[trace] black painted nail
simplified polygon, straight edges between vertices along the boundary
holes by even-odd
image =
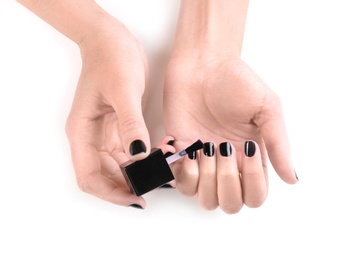
[[[206,142],[208,143],[204,143],[203,151],[205,156],[211,157],[214,156],[214,143],[210,142]]]
[[[165,184],[161,186],[160,187],[160,188],[171,189],[175,188],[169,184]]]
[[[295,176],[298,181],[299,181],[298,174],[297,176],[296,170],[294,170]]]
[[[174,154],[172,152],[168,152],[163,156],[166,158]]]
[[[194,160],[196,159],[196,151],[191,151],[193,152],[189,152],[188,155],[189,159]]]
[[[221,156],[226,157],[227,157],[231,156],[232,152],[232,148],[230,143],[228,142],[224,142],[222,143],[221,143],[219,147]]]
[[[249,157],[251,157],[255,154],[256,148],[255,143],[252,141],[246,141],[245,144],[245,155]]]
[[[140,153],[145,153],[146,151],[146,147],[143,141],[139,140],[136,140],[132,142],[130,146],[130,154],[132,155],[136,155]]]
[[[144,208],[137,204],[132,204],[128,206],[131,207],[138,209],[144,209]]]
[[[171,140],[167,142],[168,145],[173,146],[173,145],[175,141],[176,140]]]

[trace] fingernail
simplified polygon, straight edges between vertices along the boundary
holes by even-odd
[[[140,153],[146,153],[146,147],[143,141],[139,140],[136,140],[132,142],[130,146],[130,154],[132,155],[136,155]]]
[[[170,189],[174,189],[174,187],[169,184],[165,184],[159,187],[161,188]]]
[[[245,144],[245,155],[249,157],[251,157],[255,154],[256,148],[255,143],[252,141],[246,141]]]
[[[228,142],[224,142],[220,144],[219,148],[221,156],[226,157],[227,157],[231,156],[232,152],[232,148],[230,143]]]
[[[211,157],[214,156],[214,143],[210,142],[206,142],[208,143],[204,143],[203,151],[205,156]]]
[[[297,176],[296,170],[294,170],[295,176],[298,181],[299,181],[298,174]]]
[[[166,158],[174,154],[172,152],[168,152],[163,156]]]
[[[176,140],[171,140],[167,142],[168,145],[173,146],[173,145],[175,141]]]
[[[145,209],[143,207],[137,204],[130,204],[129,207],[132,207],[138,209]]]
[[[191,151],[193,152],[189,152],[188,155],[189,159],[194,160],[196,159],[196,151]]]

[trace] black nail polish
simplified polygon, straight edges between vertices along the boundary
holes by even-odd
[[[171,140],[167,142],[168,145],[173,146],[173,145],[175,141],[176,140]]]
[[[130,154],[132,155],[136,155],[140,153],[145,153],[146,151],[146,147],[143,141],[139,140],[136,140],[132,142],[130,146]]]
[[[161,188],[169,189],[173,189],[174,187],[169,184],[165,184],[159,187],[160,188],[163,189]]]
[[[137,204],[132,204],[128,206],[131,207],[138,209],[144,209],[144,208]]]
[[[252,141],[246,141],[245,144],[245,155],[249,157],[251,157],[255,154],[256,150],[256,147],[254,142]]]
[[[188,153],[188,155],[189,159],[194,160],[196,159],[196,151],[195,151]]]
[[[206,142],[208,143],[204,143],[203,151],[205,156],[211,157],[214,156],[214,143],[210,142]]]
[[[172,152],[168,152],[163,156],[166,158],[174,154]]]
[[[224,142],[220,144],[219,148],[221,156],[226,157],[227,157],[231,156],[232,152],[232,148],[230,143],[228,142]]]
[[[297,174],[295,169],[294,172],[294,173],[297,180],[299,181],[298,175]]]

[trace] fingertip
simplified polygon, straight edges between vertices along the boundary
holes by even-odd
[[[294,168],[294,172],[296,180],[299,181],[299,180],[296,170]]]
[[[232,145],[228,142],[224,142],[219,144],[219,152],[220,152],[219,154],[223,157],[230,157],[232,154]]]
[[[296,184],[299,180],[298,176],[295,170],[290,170],[290,171],[282,173],[280,171],[279,175],[282,180],[288,184]]]
[[[200,154],[195,154],[194,157],[185,156],[182,160],[182,164],[172,172],[175,176],[175,179],[176,187],[180,193],[181,193],[185,196],[190,197],[194,196],[197,192],[199,177],[199,169],[197,157]]]
[[[166,136],[162,138],[161,138],[158,143],[156,147],[162,150],[165,155],[166,158],[170,156],[176,152],[174,145],[175,140],[174,137],[170,136]]]
[[[151,149],[148,147],[150,147],[149,144],[145,144],[145,142],[144,141],[140,139],[136,139],[130,143],[128,152],[131,159],[134,161],[140,160],[146,158],[149,154]]]
[[[132,156],[142,153],[146,153],[147,149],[145,143],[141,140],[134,140],[130,145],[129,151]]]
[[[244,147],[244,151],[246,156],[249,157],[253,157],[255,155],[257,148],[257,143],[251,140],[247,141],[246,140]]]
[[[135,198],[126,206],[131,207],[136,209],[140,209],[144,210],[146,207],[146,201],[141,197],[134,196],[137,198]]]
[[[237,156],[236,150],[232,143],[228,142],[223,142],[221,143],[220,143],[218,148],[219,152],[217,154],[217,173],[220,175],[224,175],[231,172],[231,170],[234,172],[238,172],[238,166],[237,159],[236,154]]]
[[[120,137],[124,150],[127,156],[130,160],[135,161],[140,160],[145,158],[149,155],[151,150],[151,146],[150,137],[144,121],[142,116],[137,116],[132,114],[130,115],[124,115],[119,117],[118,129],[118,133]]]
[[[299,180],[298,176],[295,169],[294,168],[288,151],[283,149],[279,146],[269,151],[269,155],[271,163],[275,171],[281,179],[285,182],[289,184],[296,184]]]
[[[173,180],[159,187],[161,189],[174,189],[176,188],[176,184],[175,180]]]
[[[142,197],[144,196],[138,196],[133,192],[129,189],[129,190],[121,192],[123,193],[114,194],[118,196],[118,201],[119,199],[121,203],[117,203],[124,206],[136,207],[138,206],[130,206],[133,205],[137,205],[143,209],[147,208],[146,207],[146,200]]]
[[[261,153],[260,148],[256,142],[252,140],[245,141],[244,150],[244,154],[241,177],[243,190],[243,200],[246,206],[251,208],[255,208],[259,207],[263,204],[267,197],[268,192],[267,183],[267,173],[264,168]]]
[[[144,209],[141,205],[137,204],[133,203],[135,204],[131,204],[128,206],[134,208],[139,209]]]
[[[279,111],[274,115],[273,115],[262,122],[258,122],[261,128],[261,133],[264,140],[268,155],[271,163],[274,169],[280,178],[285,182],[289,184],[294,184],[298,182],[298,177],[296,172],[294,169],[291,158],[291,151],[285,123],[281,110],[274,109],[271,111]]]

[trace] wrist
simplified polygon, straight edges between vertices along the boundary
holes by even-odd
[[[21,4],[41,18],[53,27],[79,45],[81,42],[90,31],[95,31],[103,24],[113,17],[92,0],[76,0],[72,1],[68,0],[61,0],[57,1],[53,0],[47,0],[43,1],[37,0],[16,0]]]
[[[83,61],[90,61],[94,62],[99,61],[114,60],[126,54],[132,58],[132,54],[137,55],[144,55],[144,51],[139,43],[136,39],[120,21],[111,16],[109,17],[104,17],[101,19],[91,27],[78,44],[80,49],[81,55]],[[144,57],[144,63],[146,58]]]
[[[248,0],[202,0],[198,1],[182,0],[180,10],[174,44],[173,57],[187,55],[197,57],[215,55],[220,55],[226,57],[234,57],[239,58],[241,54],[248,4]]]

